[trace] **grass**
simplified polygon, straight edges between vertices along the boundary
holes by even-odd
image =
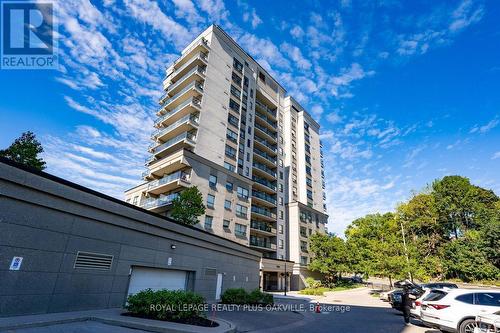
[[[337,291],[341,291],[353,289],[358,288],[364,286],[361,284],[345,284],[337,286],[336,286],[332,288],[323,287],[315,288],[306,288],[300,291],[299,290],[299,294],[306,295],[323,296],[325,291],[326,292]]]

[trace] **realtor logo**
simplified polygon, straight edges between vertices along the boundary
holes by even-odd
[[[57,69],[56,45],[54,37],[55,26],[54,21],[54,7],[52,2],[38,2],[17,0],[15,1],[1,1],[1,69]]]

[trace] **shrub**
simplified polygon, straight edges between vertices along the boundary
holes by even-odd
[[[313,288],[311,289],[319,288],[323,285],[322,284],[320,280],[316,280],[312,277],[307,277],[309,278],[306,278],[305,282],[308,288]]]
[[[325,293],[324,292],[331,290],[328,288],[324,287],[321,287],[317,288],[308,288],[304,289],[299,292],[301,294],[308,295],[321,296]]]
[[[221,302],[227,304],[236,304],[240,305],[245,304],[265,304],[265,305],[274,303],[273,295],[269,294],[265,294],[258,289],[253,290],[252,292],[248,293],[242,288],[235,288],[231,289],[227,289],[222,295],[221,298]]]
[[[146,289],[128,297],[126,309],[135,316],[168,321],[180,321],[197,317],[204,317],[203,306],[205,301],[203,297],[193,292],[178,290],[174,291],[165,289],[156,291]],[[161,311],[151,306],[162,306]]]
[[[225,304],[248,304],[248,300],[249,296],[247,292],[242,288],[230,288],[232,289],[228,289],[222,294],[221,298],[221,302]]]

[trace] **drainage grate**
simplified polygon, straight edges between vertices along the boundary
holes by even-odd
[[[112,255],[101,254],[88,252],[78,251],[74,266],[75,269],[87,269],[106,270],[110,270],[112,265],[113,259]]]

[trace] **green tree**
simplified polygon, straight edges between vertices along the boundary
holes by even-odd
[[[182,191],[179,196],[172,201],[172,207],[170,212],[170,216],[175,220],[181,223],[188,225],[194,225],[199,223],[198,217],[205,213],[205,207],[203,203],[203,198],[201,193],[196,186],[192,186]]]
[[[349,265],[350,260],[344,240],[341,238],[332,234],[324,234],[316,233],[310,237],[310,243],[311,261],[309,265],[309,269],[324,274],[327,281],[327,283],[333,283],[345,272],[350,272],[351,270]]]
[[[43,148],[40,142],[36,138],[35,133],[29,131],[22,133],[21,137],[17,138],[8,148],[4,150],[0,150],[0,156],[25,165],[32,167],[36,169],[41,170],[45,169],[46,165],[42,158],[37,155],[43,152]]]

